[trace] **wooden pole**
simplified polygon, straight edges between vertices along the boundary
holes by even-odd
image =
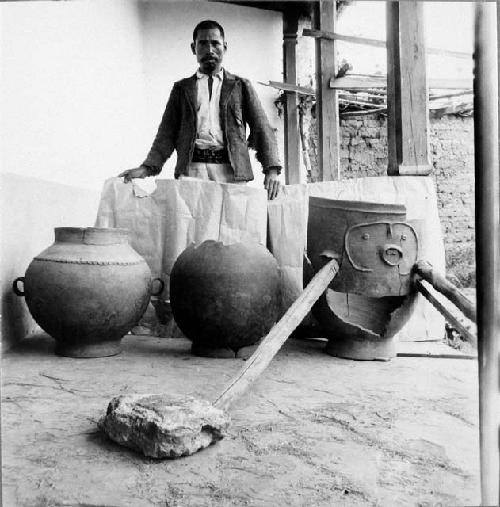
[[[499,203],[500,185],[499,181],[498,78],[498,62],[496,24],[497,20],[496,3],[480,3],[475,5],[475,32],[474,107],[475,178],[476,254],[479,384],[480,461],[481,465],[481,491],[482,505],[499,505],[499,431],[500,415],[499,392],[498,344],[500,335],[499,260],[499,222],[500,218]]]
[[[387,76],[386,80],[387,94],[387,112],[388,116],[387,127],[388,159],[388,175],[398,174],[398,162],[402,157],[398,138],[401,134],[397,127],[397,123],[396,119],[401,117],[401,102],[395,98],[401,94],[400,86],[401,88],[400,68],[399,64],[400,58],[399,27],[399,2],[386,2],[386,27],[387,49],[386,55],[387,59]]]
[[[429,146],[428,135],[429,131],[428,100],[422,2],[412,0],[397,2],[386,2],[387,16],[387,97],[388,121],[388,175],[429,175],[432,168],[429,159]]]
[[[460,334],[465,340],[475,347],[477,346],[477,337],[464,326],[438,299],[434,297],[420,281],[416,281],[416,286],[417,290],[431,303]]]
[[[439,273],[435,271],[430,263],[426,261],[419,260],[414,267],[414,272],[433,286],[433,288],[443,294],[450,301],[461,310],[466,317],[476,323],[477,321],[477,314],[475,304],[470,301],[456,286]]]
[[[336,64],[335,45],[334,41],[323,39],[316,39],[316,120],[318,128],[318,156],[320,176],[320,181],[340,180],[340,150],[339,119],[337,95],[337,91],[330,88],[330,80],[335,76]],[[327,31],[335,31],[336,6],[334,0],[319,0],[314,11],[314,20],[315,28]]]
[[[285,145],[285,184],[296,184],[301,182],[300,165],[300,144],[298,124],[297,92],[285,92],[284,117]],[[283,54],[284,76],[285,83],[296,86],[297,82],[297,72],[296,51],[299,15],[297,10],[290,6],[283,15]]]
[[[247,360],[242,368],[228,384],[214,402],[214,406],[223,410],[227,410],[235,400],[239,398],[254,381],[266,368],[293,331],[302,321],[317,300],[321,296],[338,272],[339,266],[335,259],[331,259],[313,278],[297,299],[262,341],[252,356]]]

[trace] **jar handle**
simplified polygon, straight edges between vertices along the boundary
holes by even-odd
[[[155,282],[159,282],[159,287],[156,291],[152,289],[151,291],[151,295],[154,296],[159,296],[163,291],[165,287],[165,285],[164,281],[160,278],[155,278],[152,280],[152,284]]]
[[[12,285],[13,291],[17,296],[23,296],[25,295],[24,288],[25,277],[19,277],[14,280]],[[23,283],[23,290],[22,290],[18,287],[18,283],[21,282]]]

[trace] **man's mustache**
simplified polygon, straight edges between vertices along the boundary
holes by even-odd
[[[207,56],[202,57],[202,62],[217,60],[219,59],[215,56],[211,55],[207,55]]]

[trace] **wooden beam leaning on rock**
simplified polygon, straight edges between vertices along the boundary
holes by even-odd
[[[331,259],[324,267],[319,270],[301,294],[280,320],[263,339],[256,351],[246,362],[240,371],[227,385],[213,403],[188,396],[170,394],[124,395],[113,398],[109,404],[106,414],[98,423],[100,429],[116,442],[151,457],[172,459],[192,454],[222,439],[230,421],[229,417],[225,412],[250,386],[264,371],[293,331],[300,323],[340,270],[336,259]]]

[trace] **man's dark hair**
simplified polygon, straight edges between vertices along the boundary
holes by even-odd
[[[224,31],[223,27],[217,22],[212,20],[205,20],[198,23],[193,32],[193,42],[196,42],[196,38],[199,30],[201,30],[218,29],[223,39],[225,38]]]

